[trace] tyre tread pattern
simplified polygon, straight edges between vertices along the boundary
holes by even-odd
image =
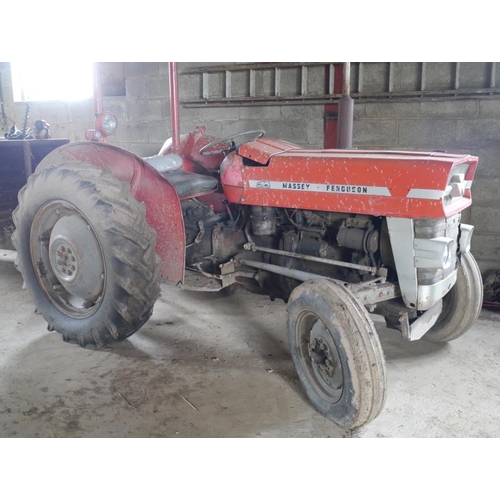
[[[316,409],[345,429],[358,429],[366,425],[379,415],[384,406],[386,398],[386,365],[381,345],[374,324],[364,306],[360,304],[356,297],[341,285],[332,280],[324,279],[307,281],[295,289],[290,297],[289,308],[293,308],[293,301],[297,299],[302,295],[312,294],[326,298],[331,309],[330,314],[339,318],[344,318],[346,337],[344,341],[349,343],[353,363],[356,367],[357,386],[359,393],[352,396],[355,407],[355,413],[346,420],[316,405]],[[292,350],[295,365],[298,369],[299,363]],[[291,337],[295,334],[289,331]]]
[[[483,296],[483,288],[482,277],[479,268],[475,259],[471,253],[466,253],[461,255],[460,263],[458,269],[457,281],[453,288],[447,293],[451,294],[449,298],[450,304],[438,319],[435,325],[427,332],[423,338],[428,341],[437,343],[444,342],[448,342],[457,339],[469,331],[473,324],[478,318],[482,308]]]
[[[18,206],[13,213],[13,221],[16,228],[12,236],[12,242],[18,252],[29,252],[29,248],[23,248],[19,238],[19,228],[31,222],[28,212],[31,194],[51,183],[63,184],[67,190],[69,184],[79,196],[88,197],[104,219],[102,239],[109,238],[113,252],[112,270],[121,293],[117,295],[114,309],[115,314],[86,331],[75,333],[62,332],[64,341],[76,341],[83,347],[90,344],[100,347],[111,342],[123,340],[138,330],[151,316],[154,304],[160,293],[160,289],[158,280],[161,261],[155,251],[156,233],[146,222],[145,207],[132,196],[129,183],[118,181],[108,170],[96,168],[93,164],[76,162],[52,166],[30,176],[27,183],[18,194]],[[28,272],[26,268],[29,258],[18,258],[16,265],[26,281]],[[52,318],[46,316],[42,309],[38,306],[48,323],[52,325]],[[57,331],[59,325],[54,325]]]

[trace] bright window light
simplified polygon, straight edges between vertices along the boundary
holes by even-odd
[[[50,61],[32,61],[26,62],[12,62],[11,67],[13,83],[14,100],[19,102],[57,100],[68,101],[85,99],[91,97],[93,92],[92,62]]]

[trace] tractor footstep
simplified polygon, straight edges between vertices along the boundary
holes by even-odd
[[[183,290],[194,291],[217,292],[221,290],[222,288],[220,281],[214,278],[211,278],[195,272],[187,270],[185,272],[184,282],[177,285]]]

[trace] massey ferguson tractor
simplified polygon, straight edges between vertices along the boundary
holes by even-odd
[[[482,279],[470,247],[473,227],[461,222],[461,212],[471,205],[471,187],[477,163],[475,156],[440,153],[351,150],[308,150],[294,144],[266,137],[262,129],[219,139],[205,134],[204,126],[182,137],[178,133],[175,80],[171,76],[173,134],[156,156],[143,158],[118,147],[97,141],[67,144],[46,156],[19,195],[19,205],[14,214],[15,232],[12,240],[18,252],[17,264],[36,307],[48,323],[48,330],[61,332],[63,340],[99,346],[126,339],[141,328],[151,316],[163,280],[176,283],[180,289],[212,293],[236,287],[284,300],[288,306],[287,326],[291,356],[304,390],[317,411],[343,428],[356,430],[370,422],[382,411],[386,395],[386,367],[383,353],[370,313],[383,314],[389,327],[400,330],[405,339],[447,343],[469,331],[482,306]],[[117,125],[112,116],[102,113],[95,139],[101,139]]]

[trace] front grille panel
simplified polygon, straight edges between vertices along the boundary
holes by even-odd
[[[418,285],[431,285],[440,281],[446,278],[456,269],[457,263],[457,245],[460,221],[460,213],[449,217],[438,219],[420,219],[414,220],[414,226],[415,238],[430,239],[440,237],[445,237],[453,239],[454,243],[452,253],[452,258],[450,266],[446,269],[418,268],[417,273]]]

